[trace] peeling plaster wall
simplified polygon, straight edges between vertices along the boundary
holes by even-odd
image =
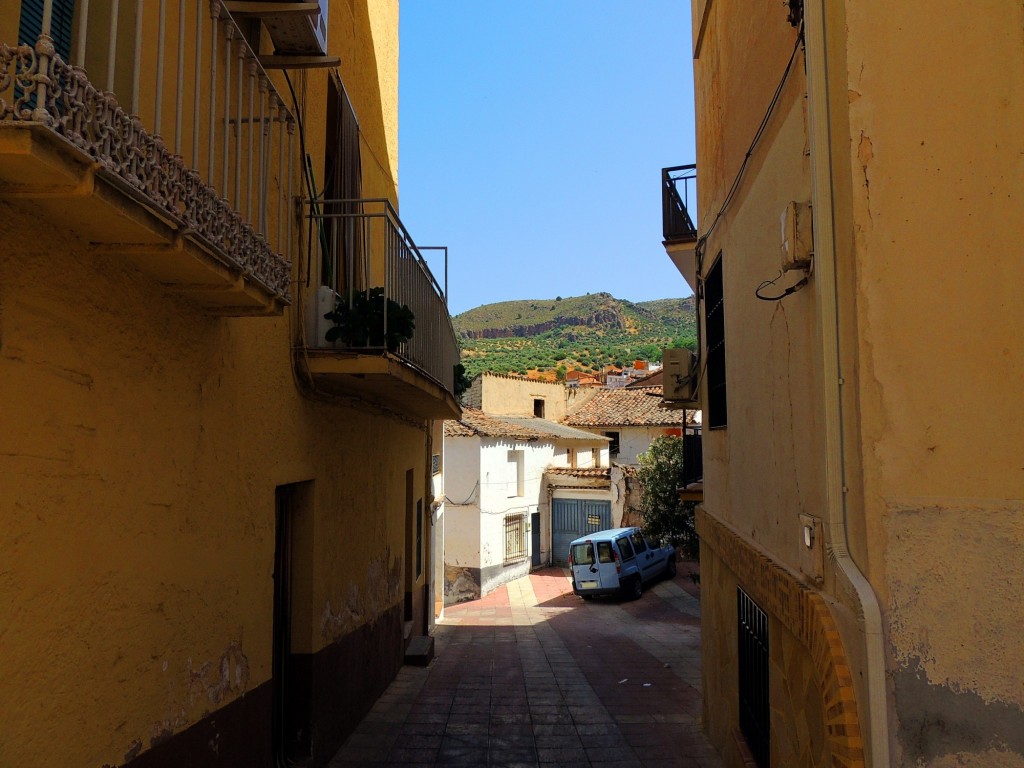
[[[847,521],[851,552],[879,596],[884,622],[894,765],[1021,764],[1024,694],[1019,681],[1024,648],[1015,635],[1024,618],[1019,596],[1024,590],[1024,469],[1020,461],[1024,432],[1020,401],[1024,364],[1018,329],[1024,328],[1020,250],[1024,171],[1019,127],[1024,123],[1024,3],[989,0],[932,14],[922,4],[869,2],[827,4],[832,158],[835,210]],[[797,62],[728,210],[708,242],[704,267],[724,253],[729,427],[704,432],[705,508],[795,571],[800,567],[798,512],[823,515],[823,435],[816,283],[776,304],[752,300],[753,289],[778,274],[778,218],[787,200],[809,200],[803,60]],[[694,2],[695,34],[704,26],[695,72],[698,119],[699,204],[706,217],[720,209],[788,55],[794,34],[776,7],[751,8],[729,0]],[[836,616],[856,670],[862,646],[845,611]],[[827,559],[822,590],[851,603],[837,586]],[[722,660],[712,643],[705,647],[704,668],[715,669]],[[708,614],[704,629],[713,637],[715,614]]]
[[[869,575],[880,594],[887,619],[897,745],[900,765],[1020,765],[1024,760],[1024,692],[1020,680],[1024,648],[1018,637],[1024,614],[1019,596],[1024,592],[1024,468],[1020,460],[1024,434],[1020,400],[1024,361],[1019,335],[1024,325],[1024,305],[1018,295],[1024,274],[1020,253],[1024,166],[1019,127],[1024,123],[1024,4],[988,0],[930,15],[913,4],[896,7],[878,2],[848,4],[845,79],[848,106],[849,244],[856,290],[857,378],[862,430],[860,440]],[[971,52],[950,59],[949,51]]]

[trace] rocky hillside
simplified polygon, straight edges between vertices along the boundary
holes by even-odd
[[[609,364],[623,365],[635,359],[660,360],[662,348],[675,345],[695,346],[693,299],[666,299],[637,303],[617,299],[607,292],[577,297],[511,301],[481,306],[452,318],[462,346],[462,361],[471,376],[483,371],[525,374],[533,370],[552,377],[569,370],[596,371]]]

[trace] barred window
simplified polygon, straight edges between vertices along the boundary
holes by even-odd
[[[737,588],[738,606],[739,694],[740,728],[758,768],[770,768],[770,732],[768,617],[742,589]]]
[[[505,549],[504,564],[508,564],[524,560],[527,556],[527,545],[526,536],[527,530],[525,514],[514,514],[506,516],[504,520],[505,538]]]

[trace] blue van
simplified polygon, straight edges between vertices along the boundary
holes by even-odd
[[[660,544],[646,537],[640,528],[628,527],[595,532],[573,540],[569,547],[569,561],[574,593],[588,599],[596,595],[619,594],[634,599],[641,597],[645,583],[661,576],[672,578],[676,572],[676,552],[673,546]]]

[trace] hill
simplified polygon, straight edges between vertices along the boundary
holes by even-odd
[[[462,362],[470,376],[486,371],[525,374],[531,370],[552,375],[560,368],[595,372],[610,364],[622,365],[637,359],[660,361],[662,349],[667,346],[696,346],[693,298],[659,300],[637,303],[616,299],[608,292],[576,297],[509,301],[481,306],[453,317],[453,321],[462,349]]]

